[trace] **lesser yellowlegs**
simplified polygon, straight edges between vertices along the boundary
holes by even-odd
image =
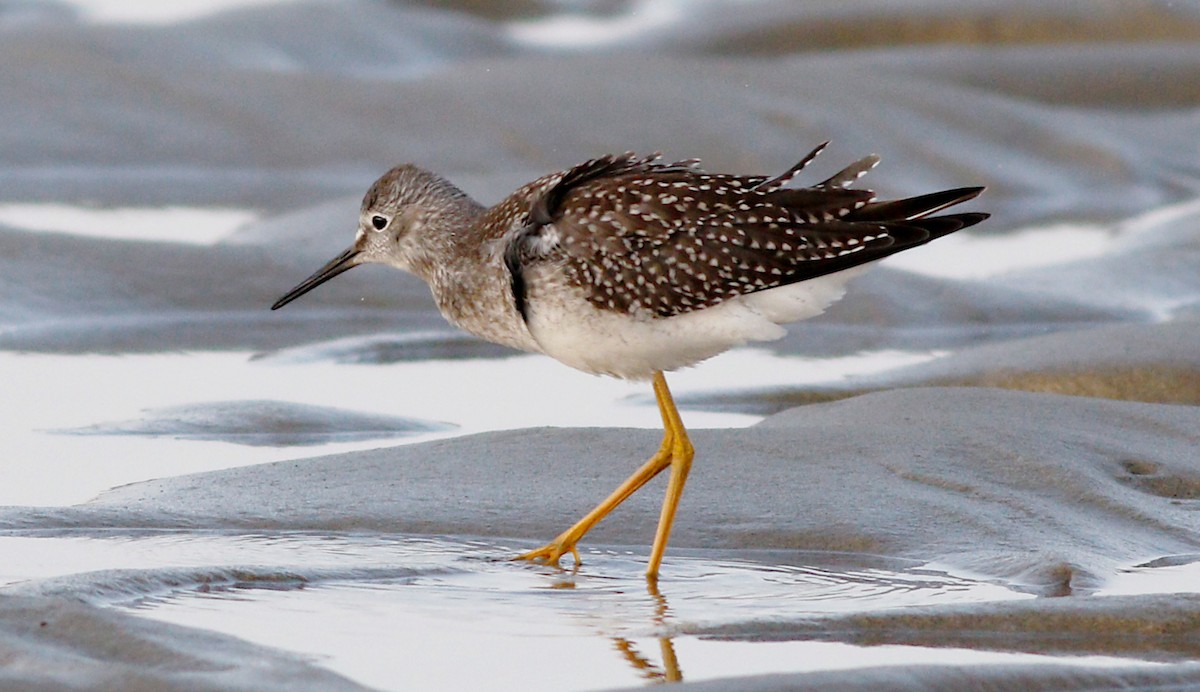
[[[411,272],[428,283],[440,312],[453,324],[488,341],[547,355],[585,372],[652,381],[665,433],[659,450],[598,506],[548,544],[518,557],[555,564],[569,551],[578,564],[577,542],[602,518],[664,469],[672,469],[646,573],[655,580],[694,453],[662,373],[694,364],[746,342],[777,339],[786,333],[780,325],[818,315],[843,294],[845,283],[869,263],[978,223],[988,217],[982,213],[933,214],[978,196],[982,187],[958,188],[894,201],[876,201],[872,192],[849,186],[879,161],[869,155],[811,188],[788,185],[825,145],[777,177],[706,173],[693,160],[669,163],[631,153],[601,157],[533,181],[487,209],[441,177],[412,165],[397,166],[375,182],[364,197],[354,244],[273,304],[274,310],[360,263],[383,263]]]

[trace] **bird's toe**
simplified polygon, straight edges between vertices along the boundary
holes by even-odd
[[[569,553],[573,556],[576,565],[581,564],[579,553],[575,544],[556,540],[541,547],[516,556],[512,560],[521,560],[537,562],[557,567],[563,555]]]

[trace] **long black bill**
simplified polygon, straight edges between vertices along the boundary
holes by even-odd
[[[358,259],[360,251],[354,247],[350,247],[318,270],[313,274],[278,300],[271,306],[271,310],[276,310],[288,304],[297,298],[329,280],[354,267],[361,263]]]

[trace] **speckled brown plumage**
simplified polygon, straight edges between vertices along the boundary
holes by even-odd
[[[931,218],[927,215],[976,196],[982,188],[962,188],[897,202],[875,203],[872,191],[847,189],[850,184],[877,163],[877,157],[867,157],[813,187],[794,189],[783,187],[824,148],[824,144],[780,177],[714,175],[695,169],[694,162],[658,163],[655,157],[639,158],[632,153],[595,159],[563,173],[532,201],[525,227],[510,236],[506,257],[519,309],[522,305],[524,289],[522,274],[533,262],[557,262],[570,282],[584,289],[589,300],[599,308],[666,318],[711,306],[731,298],[794,283],[872,261],[981,221],[986,214],[961,214]]]

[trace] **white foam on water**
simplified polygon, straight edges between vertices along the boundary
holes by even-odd
[[[536,19],[510,22],[507,27],[507,34],[518,42],[537,47],[563,49],[591,49],[615,44],[650,33],[679,21],[684,15],[689,3],[678,0],[638,0],[630,3],[626,12],[609,16],[596,16],[573,13],[555,14]]]
[[[1190,217],[1200,214],[1200,198],[1160,206],[1116,223],[1105,224],[1080,222],[1051,223],[998,235],[972,229],[941,238],[917,249],[891,256],[884,260],[887,266],[928,275],[957,279],[981,279],[1008,273],[1086,260],[1120,252],[1123,244],[1134,244],[1162,229],[1176,223],[1195,223]]]
[[[231,10],[294,2],[296,0],[172,0],[168,2],[150,2],[143,0],[66,0],[67,4],[76,8],[86,20],[101,23],[150,24],[171,24],[196,19]]]
[[[1124,569],[1108,579],[1104,587],[1097,592],[1098,596],[1136,595],[1150,593],[1184,593],[1193,594],[1200,593],[1200,558],[1187,564],[1155,566],[1135,566]]]
[[[160,241],[210,246],[257,217],[255,212],[243,209],[183,207],[178,206],[158,207],[130,207],[96,208],[54,203],[20,203],[16,204],[0,204],[0,224],[27,230],[123,240]]]
[[[884,260],[885,266],[921,274],[956,279],[981,279],[1016,271],[1099,257],[1109,252],[1118,235],[1111,227],[1076,223],[1043,226],[995,236],[962,232],[943,237],[917,249],[891,256]]]
[[[544,426],[657,428],[661,423],[649,384],[597,377],[577,372],[542,356],[522,356],[499,360],[478,359],[417,361],[375,365],[281,359],[253,359],[249,352],[216,352],[109,355],[71,355],[0,352],[0,366],[8,389],[22,392],[22,397],[0,397],[0,458],[5,458],[6,476],[0,487],[0,505],[58,505],[82,502],[113,486],[160,477],[483,432]],[[388,440],[372,439],[297,447],[253,447],[222,441],[129,435],[78,435],[55,432],[143,418],[148,410],[199,403],[272,400],[456,424],[456,429]],[[838,358],[782,357],[763,350],[740,349],[668,377],[676,395],[832,382],[934,358],[936,354],[892,352],[866,353]],[[742,427],[757,423],[763,417],[741,413],[687,410],[681,412],[690,429]]]

